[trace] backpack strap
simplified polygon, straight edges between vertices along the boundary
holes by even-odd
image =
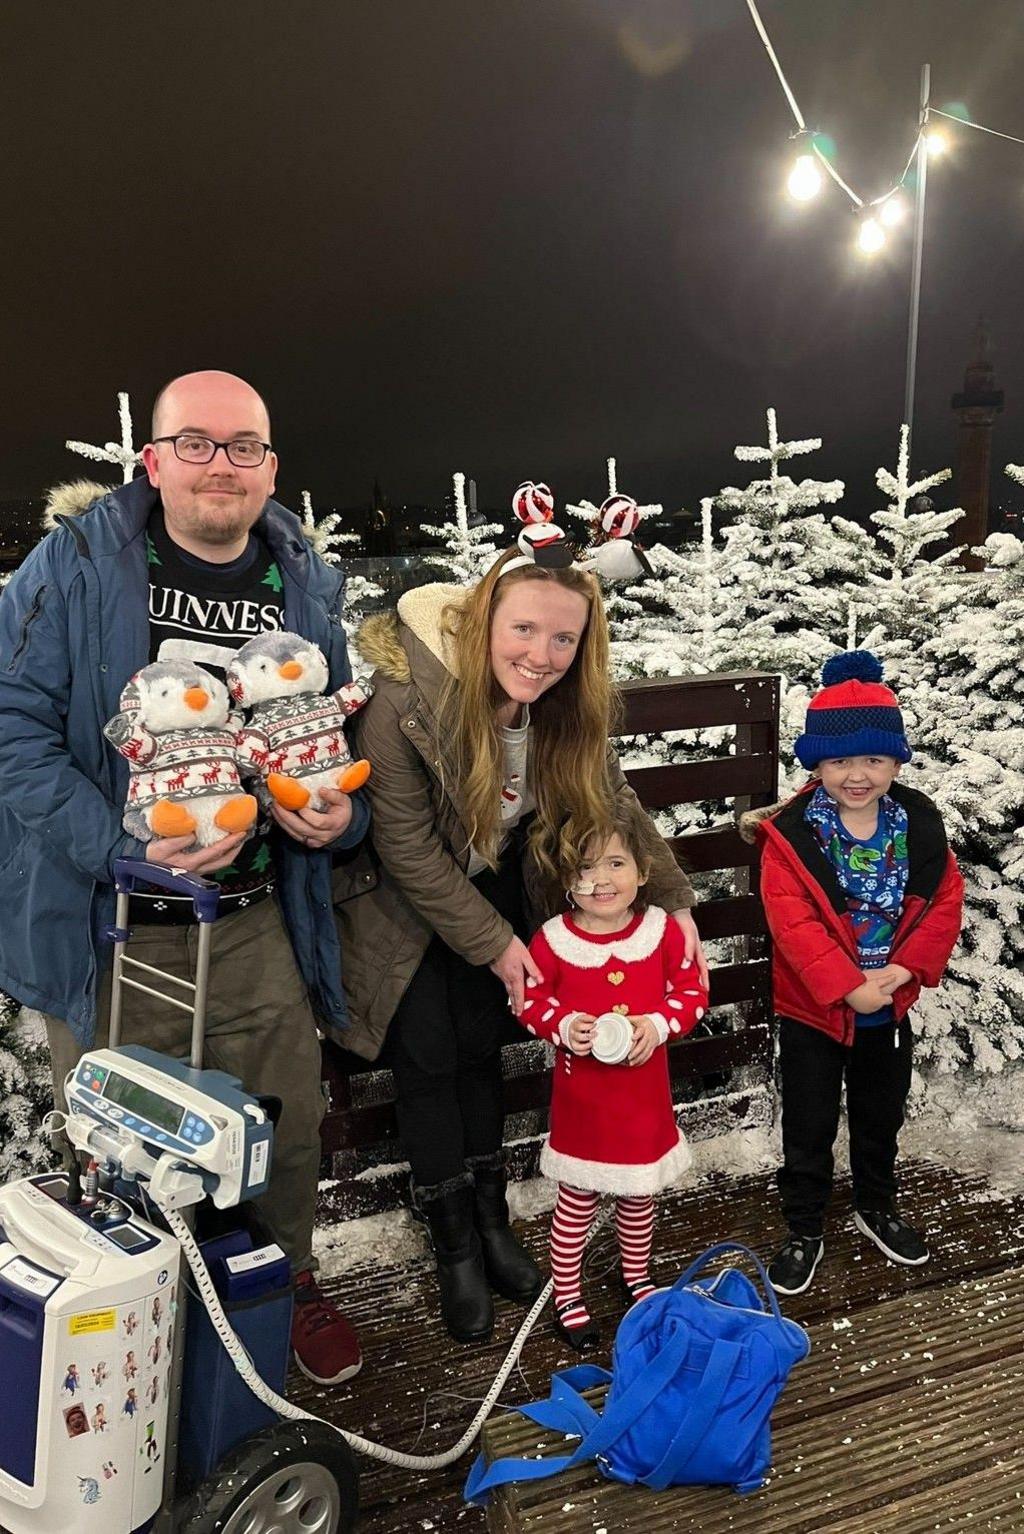
[[[589,1365],[581,1365],[556,1373],[552,1378],[551,1392],[548,1400],[516,1408],[522,1414],[544,1427],[584,1438],[600,1421],[599,1414],[578,1392],[610,1381],[611,1377],[608,1371]]]
[[[652,1490],[662,1490],[678,1482],[681,1473],[706,1435],[720,1407],[744,1350],[739,1344],[719,1338],[714,1343],[699,1386],[695,1392],[694,1399],[660,1462],[643,1480]]]
[[[578,1365],[553,1375],[549,1399],[518,1407],[517,1411],[542,1426],[580,1438],[582,1443],[590,1432],[601,1420],[599,1414],[579,1395],[579,1391],[610,1383],[612,1377],[608,1371],[593,1365]],[[485,1505],[490,1491],[515,1480],[537,1480],[557,1473],[577,1461],[578,1449],[575,1454],[537,1460],[508,1457],[486,1464],[483,1455],[477,1457],[463,1490],[467,1502]]]
[[[490,1491],[511,1481],[544,1479],[597,1457],[610,1448],[654,1402],[682,1366],[692,1341],[688,1331],[681,1329],[662,1347],[626,1391],[599,1415],[577,1397],[572,1409],[562,1390],[566,1388],[565,1375],[572,1376],[574,1385],[584,1375],[594,1384],[611,1379],[607,1372],[582,1365],[553,1378],[551,1400],[516,1409],[531,1419],[556,1430],[578,1433],[579,1407],[591,1415],[594,1423],[571,1455],[539,1459],[502,1458],[487,1468],[481,1455],[471,1470],[464,1492],[467,1501],[485,1500]]]
[[[757,1254],[742,1244],[725,1240],[709,1248],[691,1264],[673,1286],[673,1290],[680,1290],[688,1286],[712,1260],[728,1252],[739,1252],[751,1261],[762,1281],[762,1286],[770,1311],[778,1321],[782,1322],[783,1318],[775,1292],[770,1283],[765,1268]]]

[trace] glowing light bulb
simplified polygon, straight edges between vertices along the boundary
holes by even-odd
[[[881,223],[887,227],[894,227],[902,221],[906,214],[907,209],[905,199],[897,193],[889,197],[880,205],[878,216]]]
[[[808,154],[797,157],[787,182],[787,191],[796,201],[807,201],[817,195],[822,186],[822,176],[813,155]]]
[[[877,219],[873,217],[867,217],[862,221],[858,237],[858,243],[861,250],[868,254],[873,254],[879,251],[886,243],[885,231]]]
[[[949,140],[947,135],[943,130],[932,128],[926,133],[925,140],[927,151],[930,157],[936,157],[941,155],[949,149]]]

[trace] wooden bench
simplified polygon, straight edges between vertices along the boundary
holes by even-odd
[[[744,1091],[732,1094],[717,1122],[721,1128],[748,1111],[750,1084],[766,1080],[771,1051],[770,982],[763,911],[757,894],[756,851],[739,837],[730,818],[718,828],[678,837],[668,844],[698,886],[697,921],[704,941],[729,939],[730,961],[714,966],[711,983],[711,1013],[698,1035],[671,1045],[671,1073],[676,1096],[698,1105],[710,1080],[722,1097],[733,1073],[742,1069]],[[703,801],[730,801],[738,808],[770,803],[775,798],[778,773],[779,677],[755,672],[635,681],[624,684],[624,737],[660,735],[722,726],[733,730],[731,751],[700,759],[627,769],[627,777],[645,806],[653,810]],[[400,1201],[402,1177],[392,1172],[374,1176],[374,1169],[400,1163],[390,1072],[360,1063],[327,1041],[322,1054],[330,1104],[322,1129],[324,1151],[338,1186],[334,1189],[335,1213],[342,1217],[373,1212]],[[504,1050],[507,1123],[505,1141],[514,1143],[513,1175],[533,1175],[540,1138],[546,1126],[550,1078],[543,1045],[525,1040]],[[701,902],[699,894],[701,875],[730,871],[730,891]],[[722,1008],[733,1008],[723,1022]]]

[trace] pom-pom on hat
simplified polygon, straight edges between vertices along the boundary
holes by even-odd
[[[795,752],[802,765],[810,771],[823,759],[853,756],[888,755],[900,762],[910,761],[912,755],[896,695],[882,682],[883,667],[875,655],[865,650],[853,650],[831,657],[822,669],[822,689],[811,701],[808,707],[804,732],[796,741]]]

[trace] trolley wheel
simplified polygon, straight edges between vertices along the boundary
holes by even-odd
[[[358,1509],[358,1478],[353,1454],[345,1440],[326,1426],[312,1421],[283,1421],[253,1435],[230,1452],[189,1498],[180,1526],[181,1534],[347,1534],[355,1528]]]

